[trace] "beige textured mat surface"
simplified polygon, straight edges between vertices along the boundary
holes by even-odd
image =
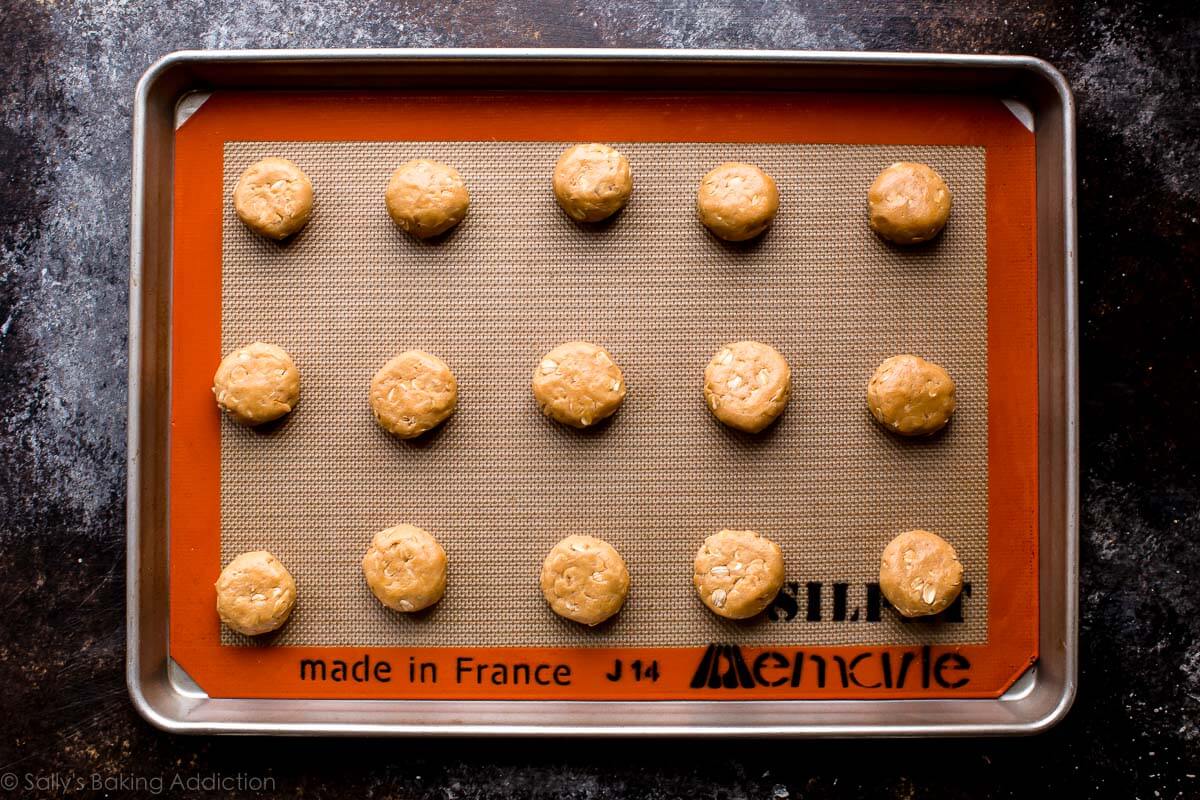
[[[302,399],[289,421],[264,434],[222,421],[222,561],[248,549],[269,548],[289,567],[298,582],[299,607],[275,644],[389,646],[701,646],[717,640],[782,646],[987,641],[986,261],[984,155],[982,148],[710,144],[618,144],[634,165],[635,191],[629,206],[608,226],[578,228],[555,206],[548,183],[563,143],[231,142],[225,145],[225,197],[246,165],[267,154],[292,158],[312,177],[318,198],[312,222],[291,243],[280,245],[257,238],[240,225],[227,201],[223,221],[223,351],[260,338],[288,349],[302,371]],[[723,527],[758,529],[780,543],[801,603],[795,619],[735,625],[703,609],[691,587],[691,560],[703,537]],[[956,545],[972,587],[961,624],[903,624],[887,611],[879,622],[866,622],[866,583],[876,580],[879,552],[892,535],[916,526],[941,532]],[[730,433],[709,416],[701,397],[702,370],[721,344],[743,337],[771,342],[791,361],[794,379],[793,401],[779,424],[756,437]],[[615,622],[591,631],[554,618],[539,594],[536,577],[546,550],[569,531],[602,536],[621,551],[633,575],[630,600]],[[528,385],[542,352],[573,337],[602,343],[622,367],[630,389],[612,424],[581,434],[540,416]],[[460,410],[441,431],[416,442],[395,441],[375,425],[366,400],[373,372],[398,351],[426,348],[449,362],[460,383]],[[876,428],[865,408],[865,383],[879,361],[898,352],[915,352],[945,365],[958,383],[959,412],[947,430],[930,441],[900,441]],[[370,594],[358,564],[374,531],[404,521],[425,527],[442,541],[450,560],[448,594],[431,614],[413,619],[384,609]],[[865,223],[865,190],[881,167],[901,158],[929,162],[955,192],[955,210],[944,236],[932,246],[900,252],[875,238]],[[783,199],[775,227],[756,245],[731,247],[712,239],[694,219],[698,179],[715,163],[733,159],[756,162],[776,177]],[[394,166],[418,155],[454,163],[468,182],[473,206],[465,222],[440,243],[417,243],[396,228],[383,209],[383,189]],[[848,583],[848,611],[859,620],[831,622],[833,582]],[[823,582],[822,622],[806,622],[807,582]],[[226,644],[247,641],[224,630]]]

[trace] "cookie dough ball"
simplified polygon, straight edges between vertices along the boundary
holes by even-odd
[[[730,241],[744,241],[759,235],[769,227],[778,211],[779,197],[775,182],[768,174],[754,165],[728,161],[716,167],[703,178],[698,195],[698,213],[703,224],[718,237]]]
[[[217,596],[216,608],[222,622],[237,633],[252,636],[270,632],[283,627],[294,607],[297,593],[294,580],[282,563],[267,551],[253,551],[239,555],[223,569],[215,585]]]
[[[559,158],[553,173],[552,183],[557,202],[570,217],[579,222],[596,222],[611,216],[625,205],[632,191],[632,174],[628,160],[619,152],[606,144],[578,144],[566,150]]]
[[[922,530],[912,530],[895,537],[883,550],[879,579],[881,591],[891,605],[904,617],[915,617],[937,614],[951,605],[961,592],[963,569],[952,546],[936,534]]]
[[[603,540],[583,535],[573,535],[565,538],[553,547],[543,563],[540,579],[540,584],[544,597],[556,614],[591,627],[608,619],[620,610],[627,596],[630,580],[628,571],[622,558],[614,548]]]
[[[248,425],[256,425],[272,421],[290,412],[298,402],[300,391],[300,374],[289,354],[277,346],[261,342],[256,342],[232,352],[223,359],[214,376],[213,390],[218,406],[238,422]]]
[[[385,194],[387,210],[395,223],[408,233],[423,239],[441,234],[460,222],[466,215],[469,204],[469,195],[459,172],[449,165],[434,160],[418,159],[407,162],[395,170],[390,179]]]
[[[239,218],[253,231],[269,238],[281,240],[299,231],[307,222],[311,215],[313,204],[313,186],[307,175],[291,160],[270,156],[250,166],[241,176],[233,193],[234,207]]]
[[[867,391],[868,407],[876,420],[890,430],[905,436],[916,436],[932,434],[941,429],[948,421],[955,409],[955,384],[943,368],[918,356],[904,354],[887,359],[878,367],[868,384]]]
[[[444,550],[432,535],[420,528],[406,524],[383,530],[375,535],[362,562],[363,572],[371,591],[385,606],[401,612],[415,612],[426,608],[439,601],[445,592],[447,558]]]
[[[379,425],[389,432],[403,439],[416,437],[439,425],[455,411],[457,403],[457,383],[454,375],[446,363],[436,356],[420,350],[412,350],[400,354],[385,364],[372,378],[369,396],[372,411]]]
[[[532,383],[533,393],[543,413],[558,422],[578,428],[585,428],[615,413],[625,397],[626,388],[621,371],[604,348],[587,342],[574,341],[560,345],[546,354],[534,371]]]
[[[707,405],[716,418],[732,428],[755,434],[764,429],[784,411],[790,397],[791,385],[790,367],[782,355],[771,346],[755,341],[741,341],[726,345],[713,357],[705,371],[704,397]]]
[[[784,578],[784,563],[780,548],[772,541],[754,531],[723,530],[706,539],[695,557],[693,582],[702,602],[717,615],[733,619],[745,619],[760,613],[772,602],[782,586]]]
[[[940,176],[931,168],[923,164],[908,162],[898,162],[888,167],[879,174],[868,190],[869,226],[881,236],[898,244],[916,244],[930,240],[944,228],[951,210],[952,200],[950,191]]]

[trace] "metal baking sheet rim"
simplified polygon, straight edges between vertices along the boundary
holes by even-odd
[[[162,58],[144,74],[137,87],[133,119],[127,494],[127,684],[135,708],[151,725],[177,733],[269,733],[294,735],[705,736],[790,737],[1032,734],[1051,728],[1067,714],[1076,693],[1078,618],[1078,448],[1074,104],[1066,79],[1046,61],[1020,56],[775,51],[511,49],[181,51]],[[169,403],[170,168],[178,105],[186,97],[224,87],[263,88],[304,82],[306,87],[339,88],[387,85],[387,78],[415,70],[449,76],[445,85],[501,85],[522,74],[542,84],[522,88],[603,87],[638,76],[680,90],[704,76],[706,86],[744,74],[769,75],[778,89],[882,91],[918,74],[931,91],[985,90],[1000,98],[1037,137],[1039,376],[1041,486],[1039,590],[1041,595],[1039,661],[999,699],[670,701],[235,700],[207,698],[169,658],[167,644],[167,556],[166,501]]]

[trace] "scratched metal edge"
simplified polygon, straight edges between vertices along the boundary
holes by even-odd
[[[130,286],[127,554],[127,682],[133,707],[151,724],[170,732],[311,735],[794,737],[1019,735],[1042,732],[1063,720],[1075,697],[1078,669],[1078,380],[1074,102],[1066,79],[1049,63],[1033,57],[869,52],[606,49],[436,49],[181,51],[160,58],[139,80],[134,103]],[[169,392],[146,398],[146,369],[169,367],[169,337],[160,337],[166,357],[145,358],[144,347],[156,344],[146,318],[146,279],[150,269],[169,302],[170,256],[162,257],[162,231],[170,244],[170,169],[151,170],[149,145],[172,146],[155,138],[156,129],[173,133],[176,103],[191,90],[245,85],[237,80],[198,86],[196,71],[211,65],[255,67],[258,78],[268,66],[402,67],[422,62],[467,65],[480,74],[498,62],[524,67],[536,79],[549,73],[546,63],[600,64],[621,62],[650,70],[656,64],[703,64],[714,74],[734,63],[818,68],[833,78],[851,67],[883,74],[900,66],[1028,80],[1046,94],[1038,111],[1039,315],[1057,335],[1049,350],[1057,370],[1039,400],[1045,419],[1059,422],[1041,429],[1043,516],[1040,526],[1041,637],[1039,662],[1005,696],[995,700],[715,701],[435,701],[235,700],[198,697],[169,679],[165,593],[147,593],[143,583],[165,583],[167,530],[148,521],[142,504],[166,503],[165,453]],[[158,409],[159,449],[143,454],[145,413]],[[145,203],[155,187],[161,201],[148,228]],[[1049,331],[1039,324],[1039,351],[1045,353]],[[142,551],[157,544],[162,557],[144,558]],[[1042,275],[1052,263],[1061,274]],[[1055,202],[1043,207],[1044,189]]]

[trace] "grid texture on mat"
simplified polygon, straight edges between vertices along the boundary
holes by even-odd
[[[224,154],[222,350],[263,339],[291,352],[302,374],[302,400],[288,420],[263,433],[221,421],[222,563],[245,550],[269,548],[298,581],[298,609],[274,644],[370,646],[701,646],[717,640],[773,646],[984,642],[988,639],[985,151],[967,147],[619,143],[634,168],[635,189],[629,206],[610,223],[585,229],[571,222],[554,204],[548,180],[563,142],[228,142]],[[704,610],[691,588],[691,559],[703,538],[723,527],[758,530],[780,543],[801,608],[793,619],[729,623]],[[895,534],[916,526],[941,532],[956,546],[972,589],[961,624],[900,623],[891,612],[866,622],[866,583],[876,580],[881,547]],[[710,417],[701,395],[703,368],[722,343],[746,338],[770,342],[791,361],[794,384],[791,404],[777,425],[756,437],[730,432]],[[621,551],[633,576],[629,602],[614,621],[591,631],[559,619],[547,609],[536,583],[541,561],[553,543],[571,531],[601,536]],[[630,393],[611,423],[589,433],[563,428],[540,415],[528,388],[533,368],[552,346],[577,337],[603,344],[623,369]],[[460,409],[442,429],[418,441],[395,441],[375,425],[366,401],[370,377],[390,356],[415,347],[447,360],[460,382]],[[900,352],[918,353],[946,366],[958,383],[959,410],[949,428],[929,441],[901,441],[876,427],[865,408],[865,384],[879,361]],[[373,533],[404,521],[435,533],[449,555],[448,592],[433,611],[417,618],[393,613],[374,600],[361,574],[360,560]],[[865,224],[865,190],[881,167],[900,159],[925,161],[944,175],[956,198],[950,225],[933,245],[901,251],[877,239]],[[695,191],[702,174],[721,160],[754,161],[776,177],[782,197],[777,223],[759,242],[730,247],[711,238],[695,220]],[[467,181],[473,203],[465,222],[439,242],[415,242],[389,221],[381,198],[391,170],[414,156],[455,164]],[[242,169],[267,154],[293,158],[314,180],[317,206],[308,227],[283,246],[254,236],[238,222],[228,199]],[[848,583],[848,614],[858,621],[831,622],[833,582]],[[822,621],[807,621],[808,582],[823,582]],[[225,644],[249,642],[224,630]]]

